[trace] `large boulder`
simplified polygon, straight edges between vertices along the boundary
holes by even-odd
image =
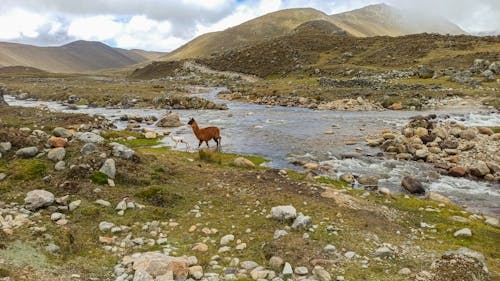
[[[159,127],[178,127],[184,125],[182,124],[184,123],[180,122],[180,118],[178,114],[174,113],[171,113],[164,116],[157,122],[156,126]]]
[[[415,177],[407,176],[403,178],[402,183],[403,187],[409,192],[413,194],[423,194],[425,193],[425,189],[420,181],[418,181]]]
[[[86,132],[82,133],[77,133],[76,135],[76,139],[86,143],[104,143],[105,141],[105,139],[99,135],[91,132]]]
[[[28,192],[24,200],[26,209],[31,210],[36,210],[44,207],[49,206],[55,201],[55,197],[52,193],[45,190],[35,190]]]
[[[295,219],[297,216],[296,210],[293,206],[289,205],[285,206],[276,206],[271,208],[271,218],[277,220],[283,221],[287,221]]]

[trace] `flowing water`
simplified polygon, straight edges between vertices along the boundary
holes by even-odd
[[[301,169],[289,163],[296,159],[319,161],[329,164],[334,168],[325,175],[335,177],[346,172],[359,176],[371,176],[379,179],[378,185],[387,188],[396,193],[402,192],[401,180],[404,175],[416,175],[428,189],[441,193],[458,203],[467,207],[471,210],[500,216],[500,186],[497,184],[439,175],[430,165],[408,161],[388,160],[375,156],[381,151],[377,148],[371,148],[364,145],[364,137],[379,134],[383,128],[398,129],[412,116],[434,113],[470,126],[500,126],[500,113],[491,113],[471,112],[467,108],[427,112],[405,111],[359,112],[331,111],[322,111],[292,107],[274,107],[236,102],[218,100],[216,95],[220,89],[215,89],[202,96],[213,101],[226,103],[230,109],[224,111],[210,110],[172,110],[180,114],[183,124],[193,116],[202,127],[212,125],[222,128],[222,151],[227,152],[262,156],[270,160],[266,165],[270,167]],[[119,129],[125,128],[127,123],[118,119],[123,115],[155,116],[159,118],[168,111],[157,109],[114,109],[81,107],[77,110],[69,110],[66,106],[53,102],[18,100],[6,95],[5,100],[11,105],[24,106],[46,105],[52,110],[101,115],[113,121]],[[189,150],[196,150],[198,142],[188,125],[171,129],[173,135],[182,136],[191,145]],[[173,142],[168,136],[161,141],[166,145],[173,146]],[[186,149],[183,143],[176,148],[182,150]],[[334,134],[324,134],[328,130],[333,130]],[[153,126],[143,127],[162,130]]]

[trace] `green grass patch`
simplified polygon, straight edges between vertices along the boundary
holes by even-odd
[[[46,164],[43,160],[39,159],[19,159],[11,162],[9,166],[10,170],[12,174],[12,178],[16,180],[32,180],[41,178],[46,175],[47,168]]]
[[[320,178],[316,179],[318,183],[327,184],[333,185],[336,187],[342,188],[345,187],[349,186],[348,184],[342,181],[328,177],[319,177]]]
[[[145,147],[149,147],[159,145],[162,143],[159,140],[159,138],[155,139],[146,139],[142,138],[144,139],[125,140],[120,140],[116,141],[116,142],[124,145],[131,148]]]
[[[494,127],[488,127],[495,133],[500,133],[500,126],[492,126]]]
[[[92,182],[96,184],[103,185],[108,183],[108,177],[107,175],[103,173],[98,171],[93,174],[92,174],[90,178]]]
[[[176,193],[170,191],[166,188],[161,186],[153,186],[142,189],[134,195],[151,204],[157,207],[168,207],[174,205],[179,201],[183,200],[183,196]]]
[[[202,149],[198,151],[198,155],[200,160],[205,161],[211,163],[222,164],[222,154],[216,151],[213,151],[209,149]]]
[[[107,139],[126,138],[131,136],[139,139],[140,138],[144,138],[144,136],[139,132],[127,130],[121,130],[117,131],[113,130],[109,130],[102,133],[101,136]]]

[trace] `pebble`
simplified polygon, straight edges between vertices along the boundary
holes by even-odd
[[[294,274],[301,275],[307,275],[309,272],[307,268],[308,267],[303,267],[303,266],[301,267],[296,267],[294,272],[296,273]]]
[[[110,207],[111,205],[111,203],[105,200],[99,199],[95,201],[96,204],[106,207]]]
[[[286,262],[283,269],[282,274],[285,275],[289,275],[293,274],[293,270],[291,265],[287,262]]]
[[[68,207],[69,207],[70,212],[71,211],[74,211],[76,209],[80,206],[82,201],[81,200],[77,200],[72,202],[71,202]]]
[[[384,258],[387,257],[391,257],[393,255],[393,251],[392,250],[385,246],[381,247],[379,247],[375,252],[375,256],[378,257]]]
[[[99,223],[99,230],[103,232],[111,230],[115,225],[114,224],[110,222],[103,221]]]
[[[400,275],[409,275],[411,274],[411,270],[408,268],[403,268],[399,270],[398,273]]]
[[[230,234],[223,236],[220,241],[221,246],[222,245],[226,245],[233,241],[234,241],[235,238],[234,235]]]
[[[61,213],[55,212],[56,213],[52,213],[50,218],[51,218],[52,221],[57,221],[63,218],[65,216]]]

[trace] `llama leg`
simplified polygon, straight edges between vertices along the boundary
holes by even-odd
[[[206,141],[205,142],[207,146],[208,149],[209,147],[208,140]]]
[[[200,147],[203,142],[201,139],[199,142],[199,146],[197,147],[201,148]]]

